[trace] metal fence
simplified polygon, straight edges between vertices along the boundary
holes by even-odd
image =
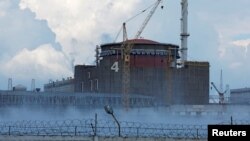
[[[26,121],[4,122],[0,122],[0,135],[21,136],[100,136],[111,137],[118,136],[118,128],[115,123],[116,122],[104,120],[96,120],[90,119],[88,120],[75,120],[53,121]],[[180,138],[185,138],[189,139],[194,138],[207,138],[207,125],[192,125],[170,124],[154,124],[134,122],[120,122],[121,128],[120,127],[122,137],[157,137]],[[249,124],[249,121],[233,121],[234,123],[241,124]],[[221,124],[232,124],[232,121],[230,122],[218,123]]]

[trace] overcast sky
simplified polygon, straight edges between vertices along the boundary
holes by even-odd
[[[94,53],[95,46],[105,43],[113,42],[123,22],[135,15],[156,1],[154,0],[73,0],[0,0],[0,70],[0,89],[8,89],[8,78],[12,78],[14,85],[21,84],[26,85],[29,91],[31,84],[31,79],[36,79],[36,87],[42,88],[44,83],[48,83],[50,79],[54,80],[69,77],[73,77],[73,71],[72,66],[79,64],[93,64],[95,51]],[[223,75],[224,85],[229,84],[231,88],[235,88],[250,87],[250,64],[249,66],[250,55],[248,50],[250,43],[250,0],[189,0],[189,30],[190,36],[188,42],[188,59],[194,61],[210,61],[210,82],[212,81],[219,85],[220,75],[220,70],[223,69]],[[142,35],[142,37],[164,43],[171,43],[180,45],[180,4],[181,0],[164,0],[163,5],[163,10],[159,7],[152,17]],[[129,38],[133,37],[148,13],[145,13],[127,23],[127,27]]]

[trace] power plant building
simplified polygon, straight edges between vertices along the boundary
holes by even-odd
[[[237,89],[231,89],[230,92],[230,104],[242,104],[240,105],[248,104],[249,106],[250,102],[250,88],[241,88]]]
[[[137,95],[153,97],[157,102],[165,105],[172,104],[208,104],[209,100],[209,62],[197,62],[185,61],[183,67],[178,67],[179,51],[179,45],[161,43],[145,39],[135,39],[127,41],[133,44],[133,47],[130,53],[130,83],[129,96]],[[66,85],[61,82],[52,82],[44,86],[44,91],[57,91],[58,86],[61,90],[66,87],[70,88],[70,91],[83,94],[85,93],[102,94],[111,94],[122,95],[122,90],[123,68],[122,42],[118,43],[114,43],[104,44],[100,46],[101,50],[97,57],[96,65],[76,65],[75,68],[74,79]],[[62,85],[55,85],[58,83]]]
[[[45,84],[44,91],[57,91],[58,84],[60,84],[60,91],[69,85],[70,85],[70,90],[73,86],[73,92],[82,94],[89,93],[106,95],[110,94],[128,98],[136,95],[155,98],[156,103],[165,105],[178,104],[209,104],[209,62],[193,62],[187,60],[187,53],[188,49],[187,44],[189,34],[188,31],[188,1],[182,0],[181,5],[181,42],[180,49],[178,45],[162,43],[145,39],[139,39],[140,35],[157,8],[161,1],[156,2],[136,34],[135,39],[127,40],[126,27],[126,23],[123,24],[123,36],[124,42],[104,44],[97,48],[96,53],[96,65],[75,65],[74,80],[71,84],[65,85],[61,84],[61,82]],[[102,50],[100,52],[98,48]],[[124,100],[131,102],[130,100]]]

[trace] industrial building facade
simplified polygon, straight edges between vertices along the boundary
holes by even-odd
[[[181,42],[180,49],[178,45],[161,43],[145,39],[140,39],[140,35],[155,11],[161,1],[157,1],[154,5],[149,14],[136,34],[135,39],[129,40],[127,38],[126,27],[126,23],[123,24],[123,42],[104,44],[100,46],[100,54],[97,48],[96,61],[96,65],[75,65],[74,81],[71,87],[74,86],[74,92],[79,93],[93,93],[93,95],[98,93],[103,94],[110,94],[123,95],[127,105],[127,96],[131,97],[134,95],[138,95],[148,97],[152,97],[157,100],[158,103],[166,105],[171,104],[209,104],[209,62],[193,62],[187,61],[187,40],[189,35],[187,27],[188,19],[188,2],[184,0],[181,3],[182,8],[181,27]],[[51,83],[45,85],[44,90],[47,91],[55,90],[56,85]],[[62,90],[67,85],[60,85]],[[178,55],[180,51],[181,57]]]
[[[248,104],[249,106],[250,102],[250,88],[242,88],[238,89],[231,89],[230,92],[230,104],[242,104],[240,105]]]
[[[44,91],[47,92],[65,92],[70,93],[74,92],[74,79],[71,77],[66,78],[68,79],[63,79],[59,81],[58,80],[56,81],[52,81],[52,79],[49,83],[44,85]]]
[[[138,95],[154,97],[159,102],[165,104],[208,104],[209,98],[209,62],[185,62],[184,67],[178,68],[176,66],[177,60],[179,57],[178,52],[179,48],[177,45],[169,44],[164,44],[149,40],[143,39],[129,40],[134,43],[130,58],[130,90],[129,95]],[[101,49],[96,65],[79,65],[75,66],[74,80],[71,84],[74,88],[74,92],[81,93],[91,93],[114,94],[121,95],[122,91],[123,59],[121,47],[122,43],[114,43],[110,44],[100,45]],[[52,83],[45,85],[44,90],[47,91],[55,90],[56,85]]]

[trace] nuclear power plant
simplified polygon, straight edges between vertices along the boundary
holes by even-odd
[[[138,95],[151,97],[162,103],[169,104],[208,104],[209,94],[209,62],[192,62],[186,61],[183,67],[177,69],[177,61],[180,57],[178,53],[179,47],[176,45],[159,43],[154,41],[143,39],[134,39],[127,42],[134,44],[130,54],[130,73],[129,96]],[[79,65],[75,66],[74,80],[69,83],[67,81],[53,82],[45,85],[44,90],[47,92],[54,91],[70,91],[85,94],[83,93],[102,94],[107,94],[122,95],[123,75],[123,64],[121,48],[122,43],[112,43],[100,45],[101,51],[98,55],[100,59],[98,60],[96,65]]]
[[[44,92],[36,91],[27,92],[25,87],[21,85],[12,88],[7,91],[0,91],[0,98],[1,106],[17,105],[22,104],[27,104],[49,106],[60,106],[93,107],[102,107],[107,104],[119,107],[146,107],[157,106],[180,105],[206,105],[210,103],[209,91],[210,87],[209,72],[210,67],[209,62],[189,61],[187,57],[188,51],[188,4],[187,0],[181,0],[181,42],[180,46],[169,43],[163,43],[149,39],[139,38],[150,19],[162,0],[157,0],[146,18],[137,32],[134,38],[128,40],[126,28],[126,23],[123,23],[123,41],[103,44],[96,46],[96,56],[95,65],[75,65],[74,70],[74,77],[69,77],[56,82],[52,80],[48,83],[44,85]],[[225,104],[224,93],[218,91],[215,85],[212,83],[218,92],[219,97],[219,104]],[[227,104],[234,102],[239,105],[242,100],[237,100],[238,95],[234,95],[233,100],[226,100]],[[33,90],[35,90],[34,85],[34,79],[32,83]],[[7,87],[13,87],[11,82]],[[245,98],[244,103],[250,103]]]
[[[67,81],[59,82],[53,82],[45,85],[44,89],[46,92],[53,91],[58,91],[63,92],[65,91],[81,93],[101,94],[106,95],[106,94],[119,95],[122,97],[121,102],[122,103],[127,105],[133,103],[130,98],[136,95],[152,97],[158,103],[166,105],[171,104],[208,104],[209,100],[209,62],[192,62],[187,60],[187,39],[189,35],[187,29],[187,1],[182,1],[182,14],[181,23],[182,27],[181,40],[181,48],[177,45],[166,43],[161,43],[147,39],[139,39],[140,35],[158,6],[162,0],[158,0],[154,6],[138,31],[134,39],[127,39],[126,28],[125,22],[123,25],[123,41],[116,43],[107,43],[96,47],[96,65],[79,65],[75,66],[74,79],[69,85]]]
[[[22,84],[12,85],[12,78],[8,78],[8,90],[0,90],[0,140],[65,140],[112,141],[116,140],[131,141],[146,141],[153,140],[158,141],[163,140],[167,141],[188,140],[188,141],[197,140],[204,141],[213,137],[221,136],[236,136],[235,132],[239,133],[239,137],[243,137],[246,135],[248,120],[250,116],[250,88],[232,89],[226,84],[226,90],[223,89],[222,69],[220,77],[220,89],[214,82],[210,81],[210,63],[207,61],[197,61],[188,59],[188,38],[190,35],[188,32],[188,0],[181,0],[181,14],[180,23],[181,27],[180,40],[180,45],[148,38],[142,38],[141,35],[143,31],[158,7],[163,0],[156,0],[156,2],[142,12],[149,10],[148,14],[133,38],[128,38],[127,31],[126,22],[123,22],[119,33],[123,33],[121,41],[107,42],[92,46],[95,51],[95,57],[94,64],[77,64],[71,65],[74,69],[73,75],[59,80],[50,80],[43,85],[43,89],[35,86],[35,79],[31,80],[30,90]],[[216,91],[216,95],[211,94],[212,89]],[[220,135],[223,131],[224,135]]]

